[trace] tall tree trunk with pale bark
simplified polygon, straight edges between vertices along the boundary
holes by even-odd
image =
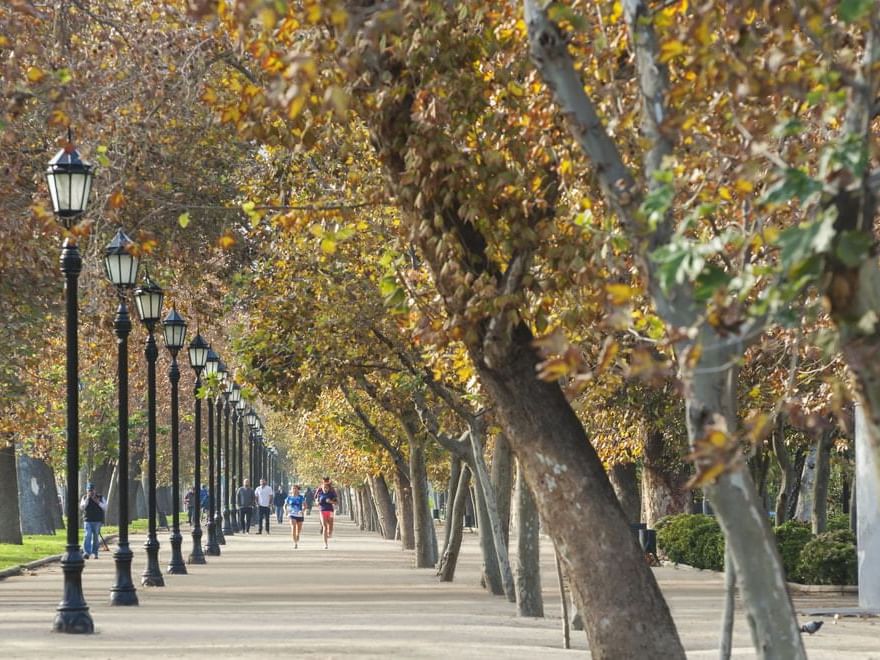
[[[521,469],[517,468],[516,475],[515,498],[517,530],[517,555],[515,573],[517,615],[529,617],[544,617],[541,583],[540,560],[540,525],[537,506],[526,482]]]
[[[608,469],[608,477],[620,504],[628,521],[635,524],[641,520],[641,503],[635,463],[629,463],[615,463]]]
[[[666,443],[662,430],[649,426],[645,434],[643,447],[644,453],[642,476],[642,492],[643,518],[649,528],[653,528],[658,520],[665,516],[688,512],[690,500],[690,491],[687,487],[688,469],[681,461],[672,456],[672,452],[667,451]]]
[[[469,468],[462,464],[459,473],[459,481],[455,490],[455,499],[447,505],[450,512],[447,516],[446,524],[449,530],[448,538],[441,557],[438,569],[438,576],[442,582],[452,582],[456,568],[463,536],[463,528],[466,504],[470,496],[470,487],[471,473]]]
[[[379,520],[381,533],[385,539],[393,540],[397,524],[397,517],[395,513],[393,502],[385,480],[384,475],[380,474],[370,478],[370,485]]]
[[[509,547],[509,532],[511,512],[511,501],[513,485],[513,462],[510,444],[503,433],[496,437],[491,466],[491,482],[495,493],[499,519],[505,547]]]

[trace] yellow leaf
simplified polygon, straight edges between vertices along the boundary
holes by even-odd
[[[685,52],[685,46],[680,40],[672,40],[666,42],[661,45],[661,51],[659,59],[661,62],[665,63]]]
[[[326,237],[320,242],[321,250],[326,254],[334,254],[336,251],[336,243],[332,238]]]
[[[26,72],[26,75],[29,81],[33,83],[38,83],[45,77],[45,73],[39,68],[34,66],[29,66]]]
[[[623,305],[632,299],[634,292],[633,288],[624,284],[606,284],[605,288],[610,301],[613,305]]]
[[[288,118],[292,120],[297,118],[301,112],[305,104],[305,96],[299,95],[294,97],[290,104],[288,108]]]
[[[728,439],[726,434],[722,431],[718,430],[712,430],[706,438],[708,443],[716,447],[721,448],[725,447]]]
[[[514,81],[510,81],[507,86],[507,89],[513,96],[520,97],[524,95],[525,91],[522,87],[515,82]]]
[[[610,21],[612,24],[617,23],[622,15],[623,11],[622,4],[619,0],[615,0],[612,7],[612,11],[610,17]]]
[[[123,192],[120,190],[115,190],[110,196],[108,200],[108,204],[109,208],[114,209],[118,209],[123,205],[125,200]]]
[[[719,187],[719,197],[724,200],[728,201],[732,200],[732,196],[729,189],[725,186]]]
[[[751,193],[754,189],[753,185],[750,181],[743,179],[737,179],[734,185],[735,189],[739,192],[744,194]]]
[[[570,159],[563,159],[560,165],[559,171],[561,175],[571,174],[573,168],[572,163]]]
[[[228,232],[225,232],[218,240],[218,244],[221,249],[227,250],[234,246],[236,242],[235,238]]]

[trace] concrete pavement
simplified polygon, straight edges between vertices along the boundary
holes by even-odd
[[[113,580],[113,560],[108,553],[87,562],[83,578],[85,594],[96,625],[96,634],[87,637],[50,633],[54,611],[61,594],[62,576],[59,564],[42,567],[34,573],[0,580],[0,658],[45,658],[60,655],[66,658],[195,657],[333,657],[478,658],[585,657],[586,641],[583,633],[572,632],[574,651],[562,650],[559,604],[552,554],[545,540],[543,566],[546,619],[518,619],[513,604],[489,595],[479,587],[479,552],[475,535],[466,534],[455,583],[439,584],[431,570],[414,570],[409,553],[401,552],[399,544],[358,530],[342,517],[329,550],[322,549],[315,515],[307,519],[299,549],[294,551],[287,528],[273,527],[273,535],[229,536],[220,558],[208,558],[208,565],[189,567],[189,576],[165,575],[166,588],[139,588],[139,608],[114,608],[109,605],[109,588]],[[689,654],[693,658],[716,658],[722,591],[720,576],[708,572],[664,567],[655,569]],[[834,624],[830,619],[818,634],[805,640],[811,658],[856,659],[880,658],[880,620],[841,620]],[[855,604],[854,596],[811,596],[795,600],[801,609]],[[735,658],[755,657],[742,613],[738,612],[735,636]],[[143,537],[131,537],[136,556],[132,573],[137,583],[144,566]],[[168,534],[162,532],[160,558],[163,571],[169,556]],[[184,550],[191,543],[185,530]]]

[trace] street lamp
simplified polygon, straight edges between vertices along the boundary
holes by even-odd
[[[209,350],[209,346],[198,332],[196,336],[190,343],[188,349],[188,354],[190,365],[195,373],[195,382],[194,399],[195,403],[194,420],[194,486],[190,504],[194,507],[192,534],[192,550],[188,558],[188,564],[206,564],[206,559],[201,545],[202,533],[200,522],[201,512],[200,492],[201,478],[201,400],[199,396],[199,391],[202,385],[201,375],[206,366]]]
[[[227,480],[228,490],[227,495],[229,503],[230,515],[230,527],[233,532],[241,530],[238,524],[238,513],[235,495],[237,488],[240,484],[236,477],[237,469],[240,469],[237,463],[237,458],[238,454],[236,446],[237,442],[237,432],[239,417],[241,412],[238,404],[242,404],[241,397],[241,389],[239,385],[234,383],[229,394],[229,401],[232,408],[232,429],[231,448],[227,463],[229,464],[231,459],[231,467],[227,466],[230,473],[230,477],[231,481]]]
[[[132,251],[133,242],[120,228],[105,249],[104,265],[107,278],[117,289],[119,303],[114,321],[114,331],[117,337],[118,419],[118,451],[119,455],[117,467],[118,501],[118,537],[117,548],[113,555],[115,566],[115,581],[111,589],[110,604],[122,606],[138,605],[138,597],[131,576],[131,567],[133,556],[128,539],[129,525],[128,494],[129,479],[128,338],[132,326],[126,302],[127,292],[136,284],[139,267],[139,258]]]
[[[214,516],[215,507],[214,452],[215,445],[219,448],[219,444],[214,440],[219,433],[215,433],[214,398],[208,396],[208,463],[209,503],[206,527],[208,536],[205,552],[210,556],[220,556],[220,550],[217,538]],[[215,376],[219,375],[220,360],[218,354],[210,347],[206,359],[205,372],[207,376]]]
[[[177,360],[178,353],[185,343],[187,324],[173,307],[163,322],[163,334],[166,347],[171,356],[171,364],[169,370],[169,379],[171,386],[171,438],[172,460],[172,531],[170,539],[172,554],[167,570],[169,574],[188,574],[181,552],[182,537],[180,533],[179,520],[180,497],[179,488],[179,403],[178,388],[180,376]]]
[[[230,466],[230,419],[235,403],[232,399],[235,386],[231,373],[227,372],[226,385],[224,396],[226,400],[224,408],[224,441],[223,456],[224,478],[223,503],[223,526],[222,530],[224,535],[234,535],[234,530],[231,519]]]
[[[244,399],[240,399],[236,405],[239,423],[238,428],[237,453],[237,477],[236,482],[238,486],[242,486],[244,477],[243,460],[243,438],[244,416],[247,405]],[[236,498],[234,493],[233,498],[234,507],[236,505]],[[239,519],[239,530],[242,530],[241,521]]]
[[[215,537],[219,545],[226,545],[223,513],[222,464],[223,420],[223,412],[225,400],[225,390],[229,375],[225,364],[221,359],[218,368],[220,391],[217,397],[216,406],[217,416],[215,430],[216,464],[216,480],[214,520]]]
[[[61,564],[64,575],[63,597],[57,608],[53,626],[55,632],[88,634],[94,632],[94,624],[82,591],[82,573],[84,561],[79,543],[78,479],[79,462],[78,331],[78,278],[83,266],[75,237],[69,234],[63,242],[60,263],[65,282],[66,374],[66,508],[67,540]],[[93,178],[93,166],[81,160],[68,131],[68,144],[51,159],[45,174],[55,214],[65,229],[71,229],[86,210]]]
[[[164,292],[147,274],[143,282],[135,291],[135,300],[141,321],[147,327],[148,335],[145,345],[145,355],[148,367],[147,379],[148,437],[148,539],[145,545],[147,556],[147,565],[142,575],[142,586],[164,586],[164,579],[160,570],[158,561],[159,543],[156,533],[156,362],[158,351],[154,335],[155,325],[159,322]]]

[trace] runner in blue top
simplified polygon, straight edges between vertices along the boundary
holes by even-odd
[[[303,512],[305,500],[304,496],[300,494],[300,485],[294,485],[291,494],[286,497],[285,504],[291,527],[291,536],[294,543],[294,549],[298,548],[298,541],[300,537],[303,521]]]

